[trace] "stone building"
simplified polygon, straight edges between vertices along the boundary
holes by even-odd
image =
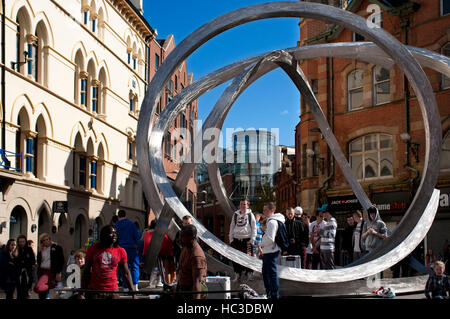
[[[159,41],[156,33],[143,16],[142,1],[112,0],[8,0],[2,11],[5,33],[2,60],[1,140],[0,181],[0,241],[3,245],[10,238],[22,233],[36,242],[40,233],[47,232],[68,251],[83,247],[90,237],[96,239],[100,228],[110,223],[118,209],[125,209],[129,217],[142,231],[152,217],[142,191],[135,149],[136,128],[141,104],[148,86],[157,69],[175,46],[173,35]],[[179,127],[191,128],[197,115],[197,105],[195,101],[177,120],[169,131],[165,162],[169,177],[173,178],[179,164],[171,147],[180,141],[170,137],[170,132]],[[176,71],[162,94],[158,112],[184,87],[192,83],[192,75],[187,73],[186,62]],[[192,178],[187,188],[186,197],[196,192],[195,182]]]

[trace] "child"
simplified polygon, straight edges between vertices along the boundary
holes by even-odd
[[[425,294],[427,299],[448,299],[449,294],[450,290],[449,278],[444,274],[445,268],[445,264],[441,261],[436,261],[434,264],[434,274],[430,275],[427,281],[425,289]],[[429,296],[431,291],[431,297]]]
[[[256,226],[257,230],[257,234],[255,239],[254,248],[254,255],[258,256],[258,251],[259,251],[258,247],[260,246],[263,234],[263,230],[261,226],[261,220],[262,214],[258,213],[255,213]]]

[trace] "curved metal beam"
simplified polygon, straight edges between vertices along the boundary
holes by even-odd
[[[259,19],[284,16],[293,17],[310,17],[340,24],[362,34],[375,42],[389,54],[405,73],[410,81],[419,101],[424,119],[424,125],[427,139],[424,172],[418,191],[424,200],[418,200],[416,196],[396,231],[401,234],[412,230],[419,214],[425,210],[427,200],[431,197],[431,193],[437,178],[437,170],[430,162],[434,164],[439,163],[440,121],[433,121],[439,115],[432,91],[428,81],[420,67],[404,47],[388,34],[382,30],[374,30],[367,27],[365,20],[348,12],[331,7],[309,3],[275,2],[241,9],[222,16],[203,26],[183,41],[169,56],[152,81],[154,85],[150,87],[145,98],[138,125],[138,159],[142,176],[146,176],[145,172],[150,172],[149,161],[145,162],[148,157],[146,142],[150,128],[150,119],[160,91],[170,74],[192,51],[215,35],[237,25]],[[184,206],[177,206],[179,202],[169,184],[164,171],[155,172],[155,179],[168,204],[178,213],[183,211]],[[386,240],[376,252],[385,253],[386,243],[395,244],[391,236],[391,240]],[[209,234],[203,232],[203,239],[208,241]],[[327,272],[329,277],[333,277],[334,270]],[[150,188],[147,184],[143,186],[146,193]],[[335,278],[339,281],[345,281],[349,278]],[[153,133],[151,143],[154,147],[157,138],[153,141]],[[412,221],[404,221],[410,215]],[[371,262],[376,254],[371,254]],[[152,167],[155,164],[152,157]],[[149,103],[153,107],[146,107]],[[437,124],[430,127],[430,123]],[[142,170],[141,166],[148,166]]]

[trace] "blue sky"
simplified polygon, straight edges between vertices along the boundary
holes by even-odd
[[[194,73],[194,81],[219,68],[242,59],[274,50],[295,47],[299,37],[298,18],[281,18],[279,19],[269,19],[248,23],[224,32],[207,42],[188,58],[188,71]],[[270,129],[274,128],[279,130],[279,144],[294,146],[295,134],[295,127],[299,120],[299,93],[288,77],[280,70],[274,70],[257,81],[240,96],[233,106],[224,124],[224,128],[243,128]],[[248,0],[209,1],[203,0],[181,1],[180,0],[164,1],[144,0],[144,16],[152,27],[158,31],[158,38],[166,38],[170,33],[174,35],[176,44],[180,42],[191,33],[202,25],[219,16],[233,10],[268,1]],[[224,84],[205,94],[199,100],[199,119],[204,120],[228,84]],[[231,147],[228,140],[226,146]]]

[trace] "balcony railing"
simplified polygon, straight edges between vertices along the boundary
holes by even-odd
[[[0,149],[0,168],[3,168],[15,170],[17,172],[23,172],[22,166],[23,160],[23,154],[21,153],[16,153],[4,150],[5,149]]]

